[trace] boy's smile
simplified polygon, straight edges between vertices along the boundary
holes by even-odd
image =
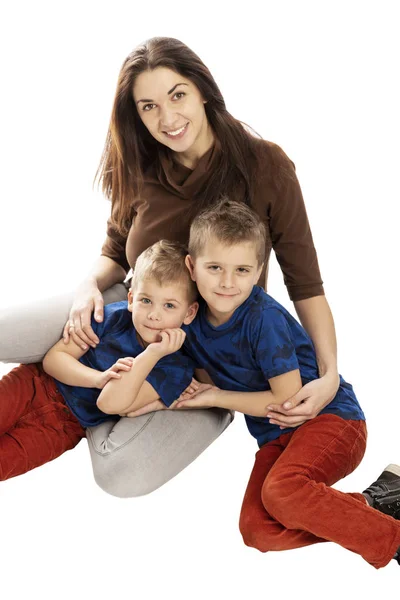
[[[193,260],[189,255],[185,261],[190,270],[192,278],[196,283],[200,293],[206,302],[208,307],[207,316],[211,323],[216,326],[226,323],[234,312],[249,296],[261,273],[262,265],[258,265],[256,250],[254,242],[243,242],[229,246],[223,244],[214,238],[210,238],[204,245],[200,255]]]

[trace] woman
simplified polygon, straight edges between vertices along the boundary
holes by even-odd
[[[96,320],[102,320],[104,303],[126,299],[126,287],[123,282],[142,250],[162,238],[187,242],[190,222],[198,211],[224,194],[249,204],[258,212],[267,226],[268,238],[267,256],[274,249],[299,318],[313,340],[321,378],[305,386],[284,408],[274,413],[274,421],[283,426],[295,426],[315,416],[335,395],[339,384],[334,323],[323,289],[315,250],[299,185],[291,162],[278,146],[255,137],[227,112],[223,98],[208,69],[186,45],[172,38],[153,38],[137,48],[127,57],[120,72],[106,145],[97,174],[112,205],[106,239],[100,256],[87,279],[78,288],[71,305],[71,297],[57,299],[51,305],[30,307],[25,316],[5,310],[1,316],[0,360],[11,362],[37,362],[58,339],[63,327],[63,336],[66,344],[70,336],[83,347],[97,344],[98,340],[90,325],[92,312]],[[232,421],[231,413],[217,409],[205,410],[152,412],[133,419],[123,418],[117,423],[108,422],[86,431],[96,480],[103,489],[114,495],[126,497],[144,494],[156,489],[194,460]],[[266,286],[267,270],[259,282]]]

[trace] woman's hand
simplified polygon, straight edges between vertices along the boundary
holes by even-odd
[[[63,329],[63,340],[66,345],[71,337],[76,344],[84,350],[87,350],[88,346],[95,348],[100,340],[94,332],[91,326],[91,317],[93,310],[96,321],[102,322],[104,314],[104,303],[102,295],[97,286],[94,280],[89,280],[78,287],[76,293],[73,304],[70,311],[69,318]]]
[[[100,373],[97,379],[95,387],[99,389],[103,389],[106,384],[112,379],[120,379],[121,377],[118,371],[129,371],[134,363],[134,357],[127,357],[125,358],[121,358],[113,365],[105,371]]]
[[[336,372],[335,374],[327,374],[320,378],[312,381],[303,386],[298,393],[283,403],[283,405],[271,404],[267,406],[268,412],[267,416],[270,420],[270,423],[279,425],[281,429],[289,427],[296,427],[313,418],[319,414],[332,400],[336,395],[339,385],[339,376]]]

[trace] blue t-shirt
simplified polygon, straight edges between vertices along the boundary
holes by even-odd
[[[249,298],[238,308],[227,322],[215,328],[206,318],[206,303],[202,301],[196,318],[188,329],[184,348],[199,368],[205,369],[218,387],[224,390],[243,392],[271,390],[267,380],[299,368],[303,385],[319,377],[315,351],[312,341],[303,328],[286,309],[265,292],[261,287],[254,286]],[[340,376],[340,385],[334,400],[318,414],[330,413],[335,414],[345,419],[366,420],[354,393],[352,386]],[[245,415],[246,422],[250,432],[256,439],[260,447],[266,443],[275,439],[284,433],[291,432],[293,428],[280,429],[278,425],[270,424],[268,418]]]
[[[104,371],[111,367],[119,358],[138,356],[144,349],[138,342],[135,329],[132,322],[132,316],[127,307],[127,301],[123,301],[105,305],[103,322],[98,323],[92,318],[91,326],[101,342],[95,348],[91,348],[78,360],[84,365],[100,371]],[[194,372],[194,366],[191,359],[179,351],[159,360],[146,379],[154,388],[163,402],[169,407],[177,399],[190,383]],[[104,413],[97,407],[96,402],[101,390],[96,388],[89,388],[69,385],[56,381],[59,389],[70,409],[84,427],[94,426],[104,421],[112,419],[118,420],[120,415],[109,415]]]

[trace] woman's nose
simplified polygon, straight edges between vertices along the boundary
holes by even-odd
[[[162,108],[161,111],[161,123],[163,128],[167,129],[172,130],[175,125],[176,125],[178,121],[177,116],[174,110],[172,110],[169,108]]]

